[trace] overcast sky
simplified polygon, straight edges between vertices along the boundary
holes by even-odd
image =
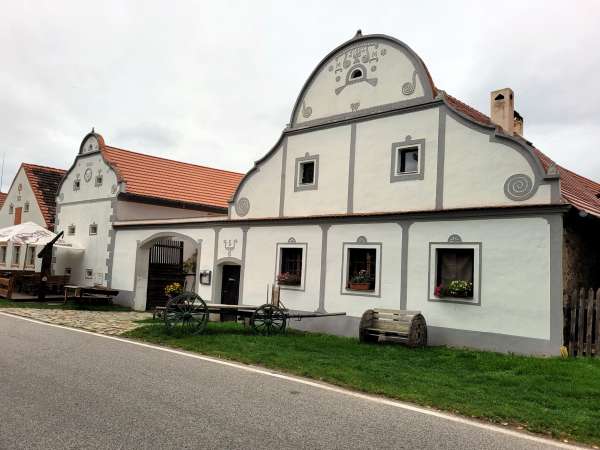
[[[3,190],[7,189],[21,161],[68,169],[83,137],[94,126],[110,145],[189,162],[244,172],[272,147],[289,119],[294,102],[304,81],[322,57],[361,28],[364,34],[385,33],[402,40],[420,55],[429,69],[436,86],[489,114],[489,91],[509,86],[515,91],[516,108],[525,119],[525,136],[560,164],[600,182],[600,2],[494,2],[449,2],[446,6],[436,1],[301,1],[195,2],[173,1],[1,1],[3,19],[0,34],[0,153],[6,154]]]

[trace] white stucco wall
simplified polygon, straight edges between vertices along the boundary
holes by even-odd
[[[15,214],[9,214],[10,206],[12,204],[15,210],[19,207],[23,208],[21,223],[28,222],[33,222],[43,227],[51,226],[52,224],[47,225],[39,207],[37,201],[29,183],[27,176],[23,168],[21,166],[15,177],[7,194],[7,197],[0,211],[0,228],[14,225]],[[29,203],[29,212],[24,212],[24,207],[27,202]],[[23,188],[19,191],[19,184]]]
[[[136,202],[119,200],[116,206],[116,216],[117,220],[133,220],[156,219],[183,218],[203,217],[215,215],[214,213],[209,213],[192,209],[176,208]]]
[[[358,213],[388,211],[405,211],[434,209],[435,205],[437,170],[438,130],[439,112],[437,108],[363,122],[357,124],[354,181],[353,211]],[[423,179],[412,179],[390,182],[392,144],[405,142],[408,136],[411,141],[424,140],[420,161]]]
[[[517,218],[443,222],[419,222],[412,225],[410,231],[407,273],[408,287],[407,308],[422,311],[429,325],[441,327],[506,334],[533,338],[548,339],[550,331],[550,235],[548,221],[542,218]],[[456,304],[427,301],[429,265],[428,242],[446,242],[450,234],[458,234],[464,242],[481,242],[481,305]]]
[[[478,129],[471,128],[455,119],[451,115],[447,115],[446,126],[445,155],[444,159],[443,204],[444,208],[456,208],[476,206],[490,206],[551,203],[550,185],[541,185],[536,193],[529,199],[516,202],[504,196],[504,186],[507,179],[511,176],[517,174],[525,174],[535,181],[535,175],[529,163],[522,153],[506,144],[497,142],[490,142],[489,134]]]

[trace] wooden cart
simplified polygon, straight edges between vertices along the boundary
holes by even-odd
[[[186,292],[170,300],[162,312],[163,319],[166,327],[170,329],[178,327],[188,330],[193,333],[201,333],[206,327],[210,313],[225,313],[236,316],[236,318],[248,319],[250,325],[256,333],[268,335],[282,333],[286,330],[287,322],[291,319],[300,320],[304,319],[346,315],[346,313],[303,313],[290,311],[280,305],[267,303],[259,306],[249,305],[237,305],[206,303],[196,293]]]

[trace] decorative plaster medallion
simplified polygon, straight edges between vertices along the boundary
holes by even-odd
[[[351,103],[351,108],[352,112],[357,112],[360,106],[360,102],[354,102],[356,103]]]
[[[312,114],[312,107],[308,106],[307,108],[303,99],[302,108],[302,114],[304,118],[309,118]]]
[[[531,198],[535,192],[535,187],[533,181],[528,175],[522,174],[516,174],[509,177],[504,184],[504,192],[507,198],[516,201],[522,201]]]
[[[416,80],[417,72],[416,69],[413,73],[412,78],[412,82],[405,82],[402,86],[402,91],[403,95],[408,96],[414,93],[416,86]]]
[[[337,85],[334,91],[337,96],[348,86],[356,83],[365,82],[374,87],[378,82],[378,78],[368,78],[368,72],[375,72],[382,56],[386,54],[385,49],[380,49],[380,42],[365,41],[357,43],[346,48],[333,57],[333,63],[329,66],[329,70],[334,78]]]
[[[250,203],[248,199],[249,198],[243,197],[239,199],[235,205],[235,209],[236,213],[238,216],[243,217],[247,215],[249,211],[250,207]]]
[[[87,168],[84,174],[84,179],[87,183],[88,182],[91,180],[92,176],[92,172],[91,168]]]
[[[288,243],[292,243],[290,244],[296,243],[296,242],[295,238],[291,237],[288,239]]]
[[[224,240],[224,247],[228,254],[228,257],[230,257],[233,250],[234,250],[237,243],[237,239],[233,240],[229,239],[231,240]]]
[[[356,243],[361,244],[366,244],[368,242],[366,237],[364,236],[359,236],[356,241]]]
[[[460,243],[462,242],[462,238],[457,234],[453,234],[449,236],[448,241],[450,243]]]

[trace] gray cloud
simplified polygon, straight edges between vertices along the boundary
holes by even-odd
[[[51,3],[11,2],[4,5],[0,41],[3,68],[0,72],[0,134],[6,158],[4,190],[22,161],[68,168],[84,135],[94,126],[113,146],[244,172],[274,144],[287,121],[302,84],[322,57],[361,28],[364,33],[386,33],[405,41],[423,58],[438,86],[487,113],[490,90],[510,85],[515,90],[517,109],[525,116],[527,137],[559,163],[596,180],[600,179],[600,125],[598,109],[600,94],[595,87],[595,74],[600,73],[600,60],[596,47],[600,39],[600,4],[582,1],[566,7],[564,2],[503,2],[502,8],[490,8],[485,2],[414,2],[381,1],[368,4],[353,0],[333,2],[205,2],[117,1],[94,2],[61,0]]]

